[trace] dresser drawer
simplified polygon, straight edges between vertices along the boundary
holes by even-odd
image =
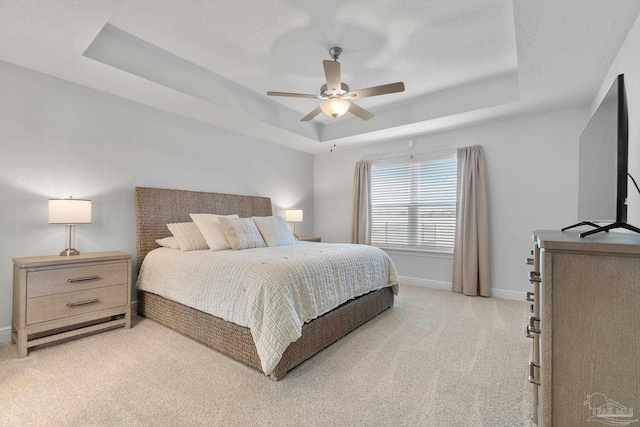
[[[127,283],[124,284],[52,295],[28,299],[26,319],[27,325],[87,313],[127,305]]]
[[[27,274],[27,298],[43,297],[49,295],[103,287],[113,285],[127,283],[128,279],[127,262],[116,262],[114,263],[104,263],[54,269],[30,271]]]

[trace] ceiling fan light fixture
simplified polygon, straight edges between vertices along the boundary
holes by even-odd
[[[349,102],[344,100],[336,97],[323,101],[320,105],[320,107],[323,112],[328,115],[335,118],[342,115],[348,111],[350,104]]]

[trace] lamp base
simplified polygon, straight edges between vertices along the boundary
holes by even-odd
[[[70,256],[79,255],[80,253],[79,251],[73,248],[68,248],[60,252],[60,255],[63,256]]]

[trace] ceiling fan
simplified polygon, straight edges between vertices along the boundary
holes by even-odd
[[[340,116],[348,111],[363,120],[369,120],[375,115],[350,101],[356,99],[393,93],[403,92],[405,88],[403,82],[399,82],[366,88],[350,91],[349,86],[341,81],[340,63],[337,61],[343,50],[339,47],[332,47],[329,52],[334,61],[326,60],[323,61],[323,65],[327,83],[321,86],[319,95],[271,91],[267,92],[267,96],[276,96],[320,99],[324,101],[318,107],[301,119],[301,121],[310,121],[322,112],[334,118]]]

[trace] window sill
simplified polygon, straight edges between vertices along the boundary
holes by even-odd
[[[453,253],[444,251],[421,249],[407,248],[387,247],[381,246],[375,246],[388,253],[393,254],[401,255],[418,256],[427,256],[437,258],[441,258],[450,259],[453,257]]]

